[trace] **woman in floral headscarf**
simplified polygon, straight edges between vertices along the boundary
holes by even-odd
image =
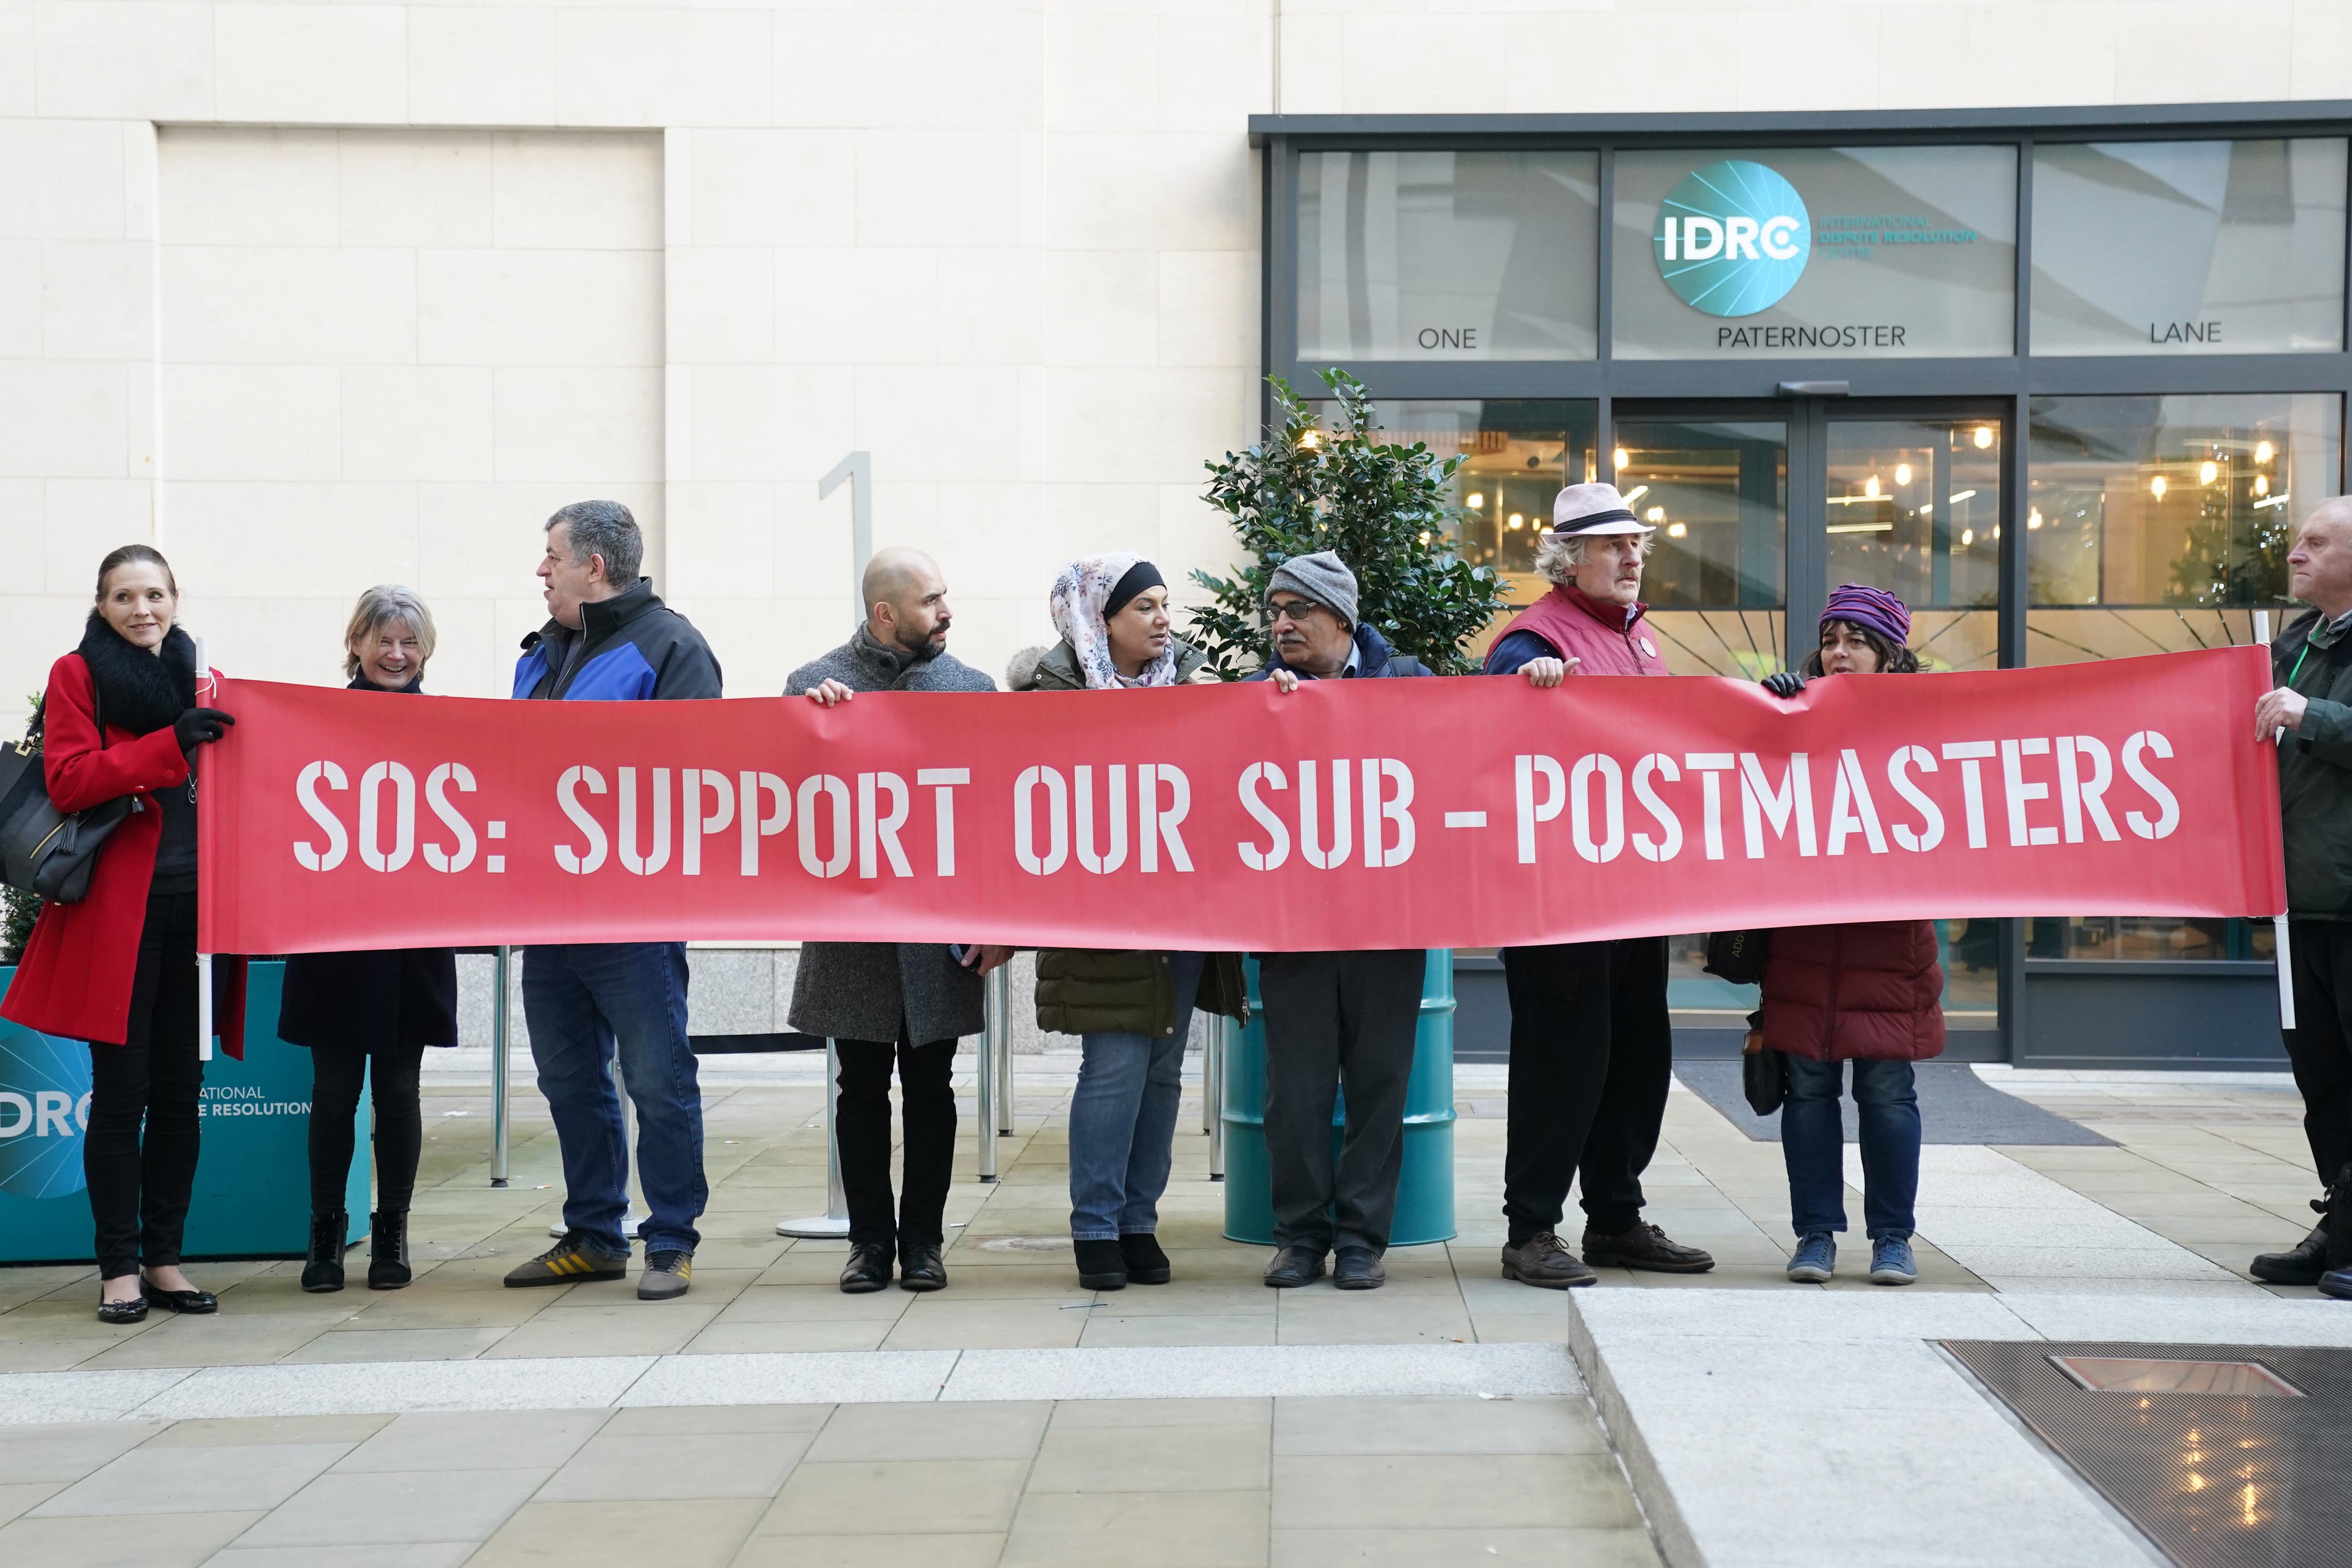
[[[1181,1100],[1183,1050],[1194,1009],[1241,1017],[1244,995],[1239,955],[1140,950],[1045,949],[1038,954],[1037,1015],[1040,1029],[1082,1036],[1084,1055],[1071,1108],[1069,1153],[1072,1229],[1080,1283],[1094,1291],[1168,1282],[1172,1265],[1156,1239],[1157,1203],[1169,1179]],[[1202,654],[1172,634],[1165,581],[1152,564],[1129,553],[1082,558],[1063,570],[1052,591],[1049,608],[1062,639],[1024,671],[1019,660],[1008,684],[1017,690],[1098,691],[1215,683]],[[1117,875],[1128,854],[1129,768],[1116,764],[1081,771],[1081,862]]]

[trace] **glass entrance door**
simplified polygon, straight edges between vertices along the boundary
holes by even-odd
[[[1643,588],[1659,643],[1674,673],[1748,678],[1801,665],[1815,645],[1820,609],[1835,585],[1861,582],[1898,595],[1912,612],[1910,645],[1933,673],[1998,667],[2006,423],[1997,407],[1847,404],[1841,400],[1795,399],[1765,403],[1700,406],[1619,404],[1606,437],[1616,483],[1636,513],[1659,529]],[[1946,984],[1944,1005],[1957,1055],[1997,1057],[2003,925],[2000,921],[1937,922]],[[1672,939],[1669,1000],[1685,1052],[1733,1050],[1757,1001],[1755,991],[1703,974],[1705,936],[1696,933]]]

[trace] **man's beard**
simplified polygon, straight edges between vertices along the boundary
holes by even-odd
[[[910,642],[911,628],[902,625],[894,627],[891,639],[900,650],[919,658],[931,657],[943,649],[947,626],[941,623],[922,633],[913,634]]]

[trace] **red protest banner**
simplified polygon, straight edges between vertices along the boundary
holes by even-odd
[[[240,723],[204,756],[201,941],[206,951],[261,953],[429,945],[687,939],[849,939],[1260,950],[1510,945],[1809,922],[2087,913],[2266,916],[2284,907],[2273,751],[2252,737],[2252,705],[2269,680],[2263,651],[2244,647],[2029,671],[1815,681],[1794,704],[1729,679],[1575,678],[1549,693],[1496,677],[1317,683],[1286,697],[1265,684],[1116,693],[866,695],[830,712],[797,697],[667,704],[380,700],[369,694],[226,679],[218,700]]]

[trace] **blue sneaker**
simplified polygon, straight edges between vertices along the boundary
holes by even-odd
[[[1884,1285],[1906,1285],[1916,1281],[1917,1270],[1908,1237],[1889,1236],[1874,1240],[1869,1277],[1872,1282]]]
[[[1825,1283],[1832,1277],[1836,1248],[1834,1237],[1828,1231],[1815,1231],[1803,1236],[1787,1266],[1787,1276],[1792,1282]]]

